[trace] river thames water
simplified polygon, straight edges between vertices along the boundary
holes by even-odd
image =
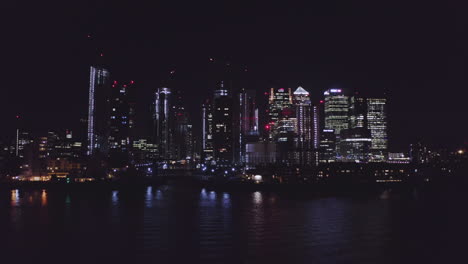
[[[40,189],[32,190],[0,190],[0,263],[348,263],[466,263],[467,230],[466,199],[462,192],[444,192],[428,194],[416,191],[409,193],[385,193],[381,195],[321,197],[290,193],[234,191],[230,192],[213,191],[185,184],[178,183],[154,187],[143,187],[139,190],[65,191]]]

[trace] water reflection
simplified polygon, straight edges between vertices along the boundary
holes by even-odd
[[[349,259],[349,263],[402,263],[394,253],[404,250],[409,244],[420,245],[421,249],[441,250],[448,253],[442,241],[447,242],[451,239],[442,232],[436,236],[425,235],[426,226],[434,227],[442,221],[432,218],[432,206],[419,207],[414,210],[417,200],[412,204],[394,199],[380,200],[378,195],[368,200],[344,198],[304,198],[283,193],[279,195],[271,192],[219,192],[182,185],[182,187],[147,187],[134,191],[118,190],[89,193],[84,190],[58,191],[51,189],[5,191],[4,204],[11,204],[9,211],[0,215],[1,252],[20,258],[27,242],[39,249],[29,254],[35,258],[52,256],[58,252],[71,255],[79,248],[86,247],[80,254],[89,259],[106,259],[116,263],[137,259],[147,263],[183,263],[298,263],[298,259],[306,263],[339,263]],[[454,217],[461,207],[438,208]],[[456,234],[457,227],[447,226],[452,235]],[[73,197],[73,206],[63,205],[70,202]],[[2,244],[2,240],[8,242],[7,247]],[[11,247],[16,251],[10,254]]]
[[[47,204],[47,191],[44,189],[42,189],[41,198],[41,204],[42,206],[46,206]]]
[[[146,206],[151,208],[153,205],[153,190],[152,186],[148,186],[146,190],[146,196],[145,198]]]
[[[253,203],[258,205],[262,203],[263,200],[262,193],[258,191],[257,191],[253,193]]]
[[[112,190],[112,202],[114,205],[118,204],[118,191],[114,190],[113,192]]]
[[[18,189],[14,189],[16,190],[11,190],[11,206],[18,206],[20,202],[19,191]]]

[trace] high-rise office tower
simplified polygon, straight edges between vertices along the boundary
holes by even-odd
[[[313,157],[312,146],[313,141],[312,134],[313,124],[311,108],[311,103],[310,99],[309,94],[306,90],[299,86],[293,93],[294,97],[294,101],[296,118],[297,122],[296,131],[296,150],[299,164],[304,165],[311,165]]]
[[[349,128],[366,128],[368,127],[367,116],[367,99],[363,97],[356,95],[351,97],[350,96],[349,121]]]
[[[214,159],[219,163],[231,163],[234,157],[233,154],[233,104],[232,99],[227,88],[224,87],[224,84],[221,80],[219,87],[214,91],[213,106],[213,139]]]
[[[242,89],[239,94],[238,99],[238,105],[239,109],[238,116],[238,126],[235,126],[236,132],[236,148],[237,160],[243,163],[245,162],[246,143],[251,142],[257,141],[259,136],[258,123],[258,109],[256,103],[256,94],[254,90],[248,90]]]
[[[370,142],[371,142],[367,119],[367,99],[356,94],[350,97],[349,112],[349,125],[347,129],[342,129],[340,133],[340,142],[338,142],[340,151],[337,159],[344,162],[366,162],[369,160]]]
[[[131,97],[134,87],[134,80],[127,83],[121,83],[114,81],[111,88],[110,103],[110,117],[109,126],[110,130],[109,135],[109,154],[112,168],[121,168],[128,165],[129,157],[129,152],[132,145],[132,130],[134,127],[134,108],[133,101]]]
[[[336,160],[336,134],[333,129],[323,129],[320,134],[321,139],[320,140],[319,162],[322,163],[326,163],[335,162]]]
[[[213,116],[212,102],[210,100],[206,100],[202,106],[202,160],[206,162],[207,161],[211,161],[213,158]]]
[[[180,160],[184,160],[192,157],[192,138],[191,125],[189,121],[189,114],[186,110],[182,102],[182,95],[180,91],[176,91],[173,96],[174,102],[172,107],[173,125],[172,132],[173,130],[173,140],[172,149],[173,159]]]
[[[342,130],[349,128],[349,107],[350,103],[349,96],[345,95],[344,91],[341,89],[330,89],[324,92],[324,114],[325,120],[324,129],[329,130],[333,130],[336,136],[336,155],[339,156],[340,150],[339,151],[340,143],[340,134]]]
[[[385,161],[387,154],[388,150],[387,125],[387,109],[386,102],[387,102],[385,98],[367,98],[367,111],[368,129],[370,130],[371,138],[371,161]]]
[[[16,156],[20,158],[24,158],[25,156],[25,148],[32,143],[33,143],[33,141],[32,137],[29,132],[18,129],[17,129],[16,133],[16,137],[15,152]]]
[[[240,130],[243,135],[258,135],[259,131],[258,130],[258,109],[256,105],[256,95],[254,90],[242,90],[239,94],[239,101],[240,111],[239,110],[240,119],[239,120]]]
[[[349,114],[349,103],[350,105],[349,97],[345,95],[342,89],[330,89],[324,92],[325,100],[324,112],[325,116],[325,129],[329,130],[333,129],[335,134],[339,137],[339,135],[342,129],[347,129],[349,126],[348,118]]]
[[[292,93],[290,88],[286,89],[282,88],[277,89],[271,88],[269,93],[268,116],[268,123],[265,127],[269,132],[269,138],[271,141],[276,140],[278,134],[281,126],[290,125],[291,122],[282,122],[287,124],[281,125],[279,121],[286,108],[288,113],[291,111],[293,102]]]
[[[324,100],[320,100],[319,103],[315,104],[313,107],[313,139],[314,157],[315,165],[318,165],[320,158],[319,154],[320,150],[321,132],[324,126]]]
[[[109,134],[109,127],[108,123],[109,117],[109,106],[110,84],[110,74],[108,70],[101,67],[91,66],[90,69],[89,98],[88,105],[88,109],[87,148],[87,155],[94,155],[96,152],[107,153],[108,149],[107,141]]]
[[[155,96],[153,106],[153,128],[154,126],[153,135],[153,143],[157,144],[159,153],[159,158],[165,160],[170,159],[172,155],[171,151],[172,121],[171,114],[172,96],[171,89],[166,87],[161,87],[155,92]]]

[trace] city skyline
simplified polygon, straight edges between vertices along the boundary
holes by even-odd
[[[67,127],[76,130],[79,119],[87,117],[83,111],[88,99],[88,71],[93,57],[102,55],[110,60],[110,69],[118,79],[134,79],[138,84],[138,98],[141,105],[146,106],[153,90],[166,82],[171,72],[179,89],[194,99],[187,106],[191,112],[200,117],[199,105],[214,88],[209,76],[211,58],[218,63],[228,63],[246,73],[237,79],[247,78],[249,87],[242,87],[262,93],[265,89],[305,87],[310,92],[312,103],[317,103],[323,91],[332,88],[357,90],[364,94],[388,92],[390,149],[400,149],[418,140],[423,140],[430,144],[456,146],[466,142],[467,126],[456,121],[463,118],[463,95],[441,100],[444,89],[452,89],[454,94],[466,95],[462,45],[453,46],[441,40],[458,40],[464,31],[463,22],[454,6],[426,5],[427,10],[440,12],[441,17],[419,16],[417,22],[411,15],[419,6],[410,4],[404,11],[393,6],[385,9],[366,3],[337,7],[330,4],[320,4],[314,9],[307,5],[289,8],[283,12],[279,6],[262,7],[220,4],[205,10],[205,6],[192,6],[196,12],[179,14],[177,7],[169,4],[160,7],[158,18],[137,5],[129,5],[130,18],[142,11],[142,18],[120,23],[116,18],[127,10],[122,6],[108,5],[109,11],[99,16],[98,11],[106,5],[97,4],[96,8],[80,5],[74,10],[64,10],[63,14],[50,14],[45,5],[38,6],[44,17],[31,27],[27,22],[39,17],[40,12],[27,12],[18,17],[27,18],[17,26],[24,31],[24,35],[7,32],[20,45],[8,46],[13,52],[7,54],[6,63],[12,65],[7,71],[6,87],[10,87],[9,95],[3,98],[1,116],[6,122],[2,137],[10,136],[15,127],[15,116],[19,115],[31,128],[45,132],[49,128]],[[173,22],[165,29],[156,28],[154,36],[147,31],[154,23],[163,21],[173,15]],[[19,78],[24,71],[13,71],[25,62],[28,66],[26,70],[28,78]],[[26,45],[28,37],[43,40],[34,46]],[[245,13],[245,24],[231,18]],[[11,15],[22,8],[11,3]],[[214,18],[219,19],[220,27],[208,24]],[[410,33],[425,23],[416,37]],[[183,29],[190,21],[196,21],[192,28]],[[81,16],[83,24],[68,17]],[[286,18],[276,22],[272,18],[282,15]],[[48,77],[51,69],[55,69],[54,78]],[[320,9],[331,17],[320,16]],[[374,25],[365,24],[371,18]],[[161,14],[161,10],[168,10],[167,14]],[[45,29],[32,32],[41,26]],[[256,37],[254,32],[264,32]],[[22,96],[26,90],[30,96]],[[217,35],[220,41],[213,42]],[[395,41],[403,37],[404,42]],[[245,39],[253,39],[243,44]],[[150,19],[146,24],[144,18]],[[306,10],[317,10],[310,13]],[[59,112],[55,109],[66,109]]]

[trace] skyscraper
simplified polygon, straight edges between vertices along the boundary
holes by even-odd
[[[166,87],[158,88],[155,93],[153,114],[153,143],[157,144],[158,148],[158,154],[160,159],[166,160],[171,158],[171,137],[172,133],[171,106],[172,102],[171,89]]]
[[[224,84],[221,80],[219,87],[214,91],[213,108],[213,139],[214,159],[219,163],[231,163],[233,160],[233,118],[232,99],[230,95],[228,90],[224,86]]]
[[[347,129],[342,129],[340,133],[340,141],[338,142],[340,151],[337,158],[341,161],[346,162],[368,162],[369,158],[370,145],[371,141],[370,137],[370,133],[368,129],[367,114],[367,99],[356,94],[350,97],[349,112],[349,125]]]
[[[134,106],[132,103],[131,97],[132,89],[134,89],[134,80],[127,83],[120,83],[114,81],[111,88],[110,105],[110,119],[109,123],[110,127],[109,140],[109,154],[112,168],[127,166],[129,159],[129,151],[133,143],[132,142],[131,131],[134,127]]]
[[[325,119],[324,130],[333,130],[336,136],[336,142],[338,143],[340,140],[340,136],[341,130],[348,129],[349,127],[349,108],[350,102],[349,97],[345,95],[343,89],[330,89],[324,92],[325,99],[324,106],[324,115]],[[340,144],[335,144],[336,148],[336,153],[338,156]]]
[[[371,161],[384,161],[387,157],[388,148],[387,127],[387,116],[386,112],[387,110],[386,102],[387,102],[385,98],[367,98],[367,113],[368,127],[370,131],[372,141],[371,142]]]
[[[312,120],[311,105],[309,94],[306,90],[299,86],[294,92],[294,101],[297,124],[296,131],[296,152],[298,156],[298,163],[302,165],[311,165],[313,156],[312,149],[312,145],[313,141],[312,134],[313,124]]]
[[[350,97],[349,120],[349,128],[367,128],[368,126],[367,113],[367,99],[364,97],[357,95]]]
[[[339,135],[342,129],[347,129],[349,126],[348,118],[349,112],[349,97],[345,95],[342,89],[330,89],[324,92],[325,100],[325,106],[324,110],[325,116],[325,129],[329,130],[333,129],[335,134],[339,137]]]
[[[173,159],[178,160],[184,160],[192,157],[192,135],[191,126],[189,118],[189,114],[186,110],[182,102],[182,95],[180,91],[176,91],[174,94],[174,102],[172,107],[173,127],[172,129],[173,133],[172,147]]]
[[[285,109],[289,109],[288,114],[292,109],[293,100],[292,96],[292,92],[290,88],[286,89],[282,88],[277,89],[271,88],[269,93],[268,116],[268,123],[265,127],[269,132],[268,134],[271,141],[275,140],[279,132],[281,125],[279,121]]]
[[[206,100],[202,106],[202,160],[206,162],[207,161],[211,161],[213,158],[213,114],[212,103],[210,100]]]
[[[331,129],[323,129],[320,134],[321,139],[320,142],[319,161],[320,163],[324,163],[335,162],[336,160],[336,136],[335,132]]]
[[[256,95],[254,90],[248,90],[242,89],[239,94],[238,99],[238,105],[239,109],[238,118],[238,126],[234,127],[236,131],[236,148],[237,160],[243,163],[245,162],[245,158],[246,144],[249,142],[257,141],[259,136],[258,123],[258,109],[256,105]]]
[[[109,134],[109,127],[108,122],[109,118],[109,105],[110,83],[110,74],[108,70],[101,67],[91,66],[90,69],[89,97],[88,106],[88,123],[87,136],[88,140],[87,155],[93,155],[96,151],[104,153],[107,153],[108,149],[107,141]]]

